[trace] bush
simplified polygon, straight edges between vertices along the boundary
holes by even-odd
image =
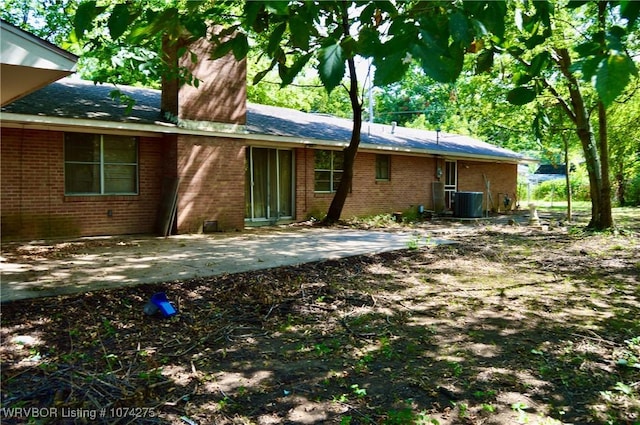
[[[625,196],[626,206],[640,206],[640,175],[636,175],[636,176],[628,181],[627,184]]]
[[[566,183],[564,179],[556,179],[540,183],[534,190],[533,195],[535,199],[547,201],[567,201],[566,190]],[[572,193],[572,200],[579,201],[589,201],[590,199],[588,179],[577,176],[576,177],[572,176],[570,181]]]

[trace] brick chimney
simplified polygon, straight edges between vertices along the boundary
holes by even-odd
[[[180,86],[176,79],[168,78],[162,81],[162,103],[161,108],[163,112],[168,112],[179,119],[181,125],[192,127],[212,127],[206,124],[225,124],[244,125],[246,121],[246,60],[237,61],[232,53],[215,60],[210,59],[213,46],[211,42],[203,38],[190,43],[186,54],[178,59],[176,52],[179,46],[162,43],[165,50],[165,57],[169,60],[177,60],[179,67],[189,69],[195,79],[200,80],[198,86],[184,84]],[[191,53],[195,54],[199,60],[195,63],[191,62]]]

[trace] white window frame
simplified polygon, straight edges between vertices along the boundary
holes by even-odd
[[[140,166],[139,155],[139,137],[133,137],[135,141],[135,146],[136,162],[132,163],[115,163],[105,162],[104,153],[104,134],[99,134],[100,140],[100,149],[99,162],[91,161],[71,161],[67,160],[66,147],[66,139],[63,144],[65,149],[64,156],[64,188],[65,196],[112,196],[116,195],[133,196],[139,194],[139,170]],[[69,192],[66,185],[66,168],[67,164],[99,165],[100,181],[100,192]],[[135,166],[135,192],[105,192],[105,166],[109,165],[114,165]],[[96,135],[92,133],[84,133],[92,136]],[[130,136],[122,136],[125,137],[132,137]]]
[[[320,151],[325,151],[330,153],[330,169],[325,169],[315,168],[315,157],[314,160],[314,193],[335,193],[337,189],[337,185],[335,181],[334,174],[337,172],[344,174],[344,169],[335,169],[334,164],[334,158],[337,153],[344,153],[332,150],[317,150]],[[330,172],[329,183],[330,188],[329,191],[319,190],[315,189],[316,182],[315,177],[316,172]]]
[[[445,206],[452,209],[454,200],[454,194],[457,190],[457,183],[458,178],[457,173],[457,160],[445,160],[445,173],[444,178],[445,186],[444,184],[445,198]]]

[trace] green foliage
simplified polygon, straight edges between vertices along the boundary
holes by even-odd
[[[627,205],[640,206],[640,174],[636,174],[632,179],[627,181],[625,185],[626,187],[626,200],[625,204]]]
[[[636,88],[640,83],[640,79],[633,79],[633,86],[629,89],[624,102],[617,103],[608,109],[608,133],[610,149],[610,164],[611,172],[616,191],[616,198],[620,206],[631,205],[640,205],[640,91]]]
[[[564,24],[567,18],[562,16],[563,11],[558,8],[540,8],[541,2],[533,3],[534,6],[516,3],[515,15],[517,31],[506,50],[518,60],[525,74],[516,73],[514,80],[516,87],[509,92],[508,100],[518,106],[532,101],[549,88],[548,76],[555,70],[562,69],[566,79],[581,79],[584,83],[593,85],[600,99],[607,105],[611,105],[616,98],[622,94],[633,76],[638,76],[637,68],[628,50],[628,36],[634,32],[635,21],[629,21],[626,28],[611,20],[606,21],[598,8],[593,6],[596,2],[584,2],[589,6],[581,8],[579,12],[571,8],[569,21],[583,20],[588,33],[578,33]],[[601,3],[602,7],[609,8],[610,16],[615,16],[620,7],[613,2]],[[573,52],[564,52],[567,38],[573,38]],[[548,50],[552,50],[557,54],[551,55]],[[556,91],[553,95],[557,96],[560,92]]]
[[[70,50],[76,53],[80,53],[70,45],[71,39],[70,35],[73,31],[71,17],[73,17],[79,2],[72,0],[0,0],[0,17],[6,21],[54,44]]]
[[[543,182],[536,186],[533,192],[533,198],[537,200],[550,201],[567,201],[566,183],[565,179],[555,179]],[[589,183],[588,178],[581,176],[570,177],[572,196],[572,200],[579,201],[590,201],[589,188]]]
[[[345,62],[343,56],[343,48],[337,40],[328,39],[326,45],[319,50],[319,62],[318,69],[320,78],[329,94],[332,90],[340,84],[345,73],[346,69]]]

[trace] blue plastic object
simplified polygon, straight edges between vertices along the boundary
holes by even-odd
[[[163,292],[154,294],[151,298],[151,303],[157,307],[164,317],[170,317],[178,313],[169,301],[165,293]]]

